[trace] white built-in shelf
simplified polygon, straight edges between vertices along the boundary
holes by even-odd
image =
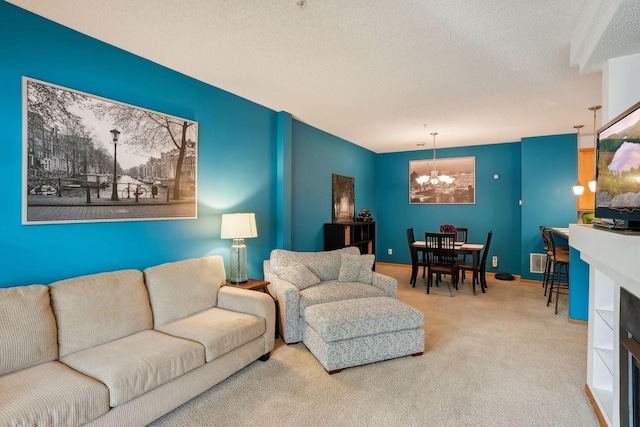
[[[602,308],[598,308],[597,307],[596,312],[603,321],[613,330],[614,326],[614,313],[612,305],[611,307]]]
[[[619,404],[620,386],[618,334],[619,300],[620,287],[623,287],[635,295],[640,295],[640,264],[637,260],[637,255],[640,248],[640,236],[636,236],[595,229],[588,225],[579,225],[571,224],[570,229],[569,245],[578,251],[582,260],[589,264],[589,308],[587,366],[587,385],[593,396],[596,408],[608,426],[620,427]]]

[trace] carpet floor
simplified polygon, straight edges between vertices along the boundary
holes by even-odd
[[[156,421],[152,426],[414,426],[600,426],[584,390],[586,379],[587,325],[567,322],[567,295],[561,295],[558,315],[554,314],[554,306],[547,306],[541,285],[496,280],[489,276],[487,293],[473,296],[468,278],[451,299],[446,283],[426,294],[425,282],[419,279],[415,289],[409,285],[410,269],[402,266],[379,265],[376,271],[398,278],[398,298],[425,313],[426,352],[420,357],[405,357],[347,369],[329,376],[302,343],[287,346],[279,338],[268,362],[257,361]]]

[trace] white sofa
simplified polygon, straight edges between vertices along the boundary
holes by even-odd
[[[299,252],[277,249],[272,251],[269,260],[265,260],[263,266],[265,280],[269,281],[268,290],[278,301],[280,334],[286,343],[295,343],[303,340],[304,322],[304,312],[306,308],[317,304],[358,298],[379,297],[397,297],[397,280],[371,270],[374,262],[374,255],[361,255],[357,247],[349,247],[338,250],[318,252]]]
[[[85,276],[59,281],[48,286],[36,285],[0,289],[0,425],[15,426],[143,426],[198,395],[257,359],[267,360],[274,345],[275,326],[275,309],[273,300],[268,294],[226,286],[224,265],[220,255],[153,266],[143,271],[125,270]]]

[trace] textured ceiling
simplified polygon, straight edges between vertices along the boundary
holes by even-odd
[[[572,126],[585,123],[585,133],[592,133],[593,114],[587,107],[601,104],[601,66],[607,59],[640,52],[638,0],[350,0],[307,0],[301,7],[296,0],[13,0],[9,2],[96,38],[277,111],[288,111],[297,119],[376,152],[415,150],[418,142],[431,141],[430,132],[438,132],[437,147],[473,145],[519,141],[523,137],[575,132]],[[621,22],[636,30],[631,36],[616,29],[615,24]]]

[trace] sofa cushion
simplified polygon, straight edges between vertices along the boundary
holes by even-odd
[[[372,270],[375,259],[375,255],[359,255],[344,253],[341,256],[341,261],[338,279],[338,281],[345,282],[358,282],[370,284],[372,283],[373,272]]]
[[[342,253],[360,254],[358,247],[348,247],[332,251],[314,252],[300,252],[278,249],[272,250],[270,257],[272,268],[276,269],[280,266],[289,266],[295,263],[301,263],[310,269],[316,276],[322,280],[336,280],[338,277]]]
[[[280,265],[276,267],[274,272],[282,279],[294,285],[299,289],[304,289],[322,282],[319,278],[304,265],[296,262],[291,265]]]
[[[0,377],[0,426],[75,426],[83,424],[109,411],[109,391],[105,385],[76,371],[57,361],[44,363],[9,374]]]
[[[122,270],[113,272],[82,276],[56,282],[49,286],[53,311],[57,321],[59,353],[60,357],[114,340],[152,327],[152,316],[142,272],[135,270]]]
[[[32,285],[0,289],[0,376],[41,363],[57,359],[58,353],[56,323],[50,304],[49,289],[43,285]]]
[[[153,330],[146,330],[102,345],[68,355],[59,360],[72,368],[103,383],[108,387],[111,408],[127,402],[204,364],[205,359],[203,346],[195,342],[175,337]]]
[[[266,323],[265,318],[215,307],[200,313],[162,325],[159,330],[170,335],[187,339],[198,342],[204,346],[207,363],[261,336],[266,330]]]
[[[168,263],[144,269],[145,280],[148,290],[154,318],[154,328],[171,321],[185,317],[217,305],[217,295],[219,288],[226,283],[226,275],[223,260],[220,255]]]
[[[373,297],[382,296],[386,296],[385,292],[378,288],[368,284],[352,282],[326,281],[319,284],[300,291],[300,316],[304,316],[306,308],[318,304],[335,301],[350,299]]]

